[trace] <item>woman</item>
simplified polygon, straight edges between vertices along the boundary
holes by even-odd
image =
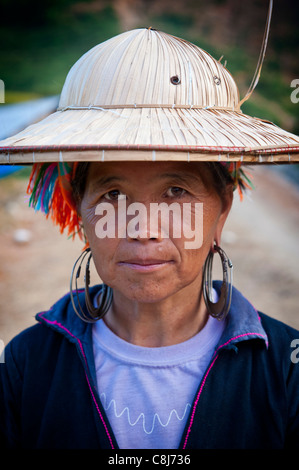
[[[67,77],[57,113],[3,143],[1,153],[35,162],[29,186],[32,206],[51,215],[60,228],[73,235],[78,232],[86,242],[86,247],[74,265],[70,291],[49,310],[37,315],[38,324],[19,335],[6,347],[5,364],[1,364],[1,440],[8,447],[43,448],[182,448],[296,448],[299,436],[298,366],[290,357],[290,344],[299,336],[297,331],[257,311],[232,285],[230,276],[233,265],[221,248],[221,232],[231,207],[233,190],[237,187],[241,193],[250,182],[237,160],[297,157],[299,138],[269,123],[245,116],[238,110],[239,96],[233,79],[222,65],[194,45],[151,29],[127,32],[93,49],[76,63]],[[224,280],[212,283],[212,260],[215,253],[221,257]],[[91,256],[102,284],[89,288]],[[83,290],[78,287],[81,273],[85,273]]]

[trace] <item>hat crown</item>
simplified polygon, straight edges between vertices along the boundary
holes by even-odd
[[[59,107],[78,106],[82,107],[97,106],[158,106],[177,106],[220,107],[234,109],[239,103],[239,94],[237,86],[232,76],[222,64],[205,51],[186,41],[162,32],[151,29],[136,29],[116,36],[94,47],[86,53],[73,65],[68,74],[61,94]]]

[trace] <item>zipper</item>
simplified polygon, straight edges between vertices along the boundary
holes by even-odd
[[[197,394],[196,398],[195,398],[192,410],[189,422],[189,424],[184,441],[184,443],[182,449],[186,449],[187,444],[192,427],[196,410],[201,394],[206,382],[208,376],[218,357],[218,353],[212,361],[205,374],[201,383],[201,385]]]

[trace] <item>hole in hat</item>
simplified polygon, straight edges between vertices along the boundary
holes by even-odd
[[[170,82],[175,85],[179,85],[181,82],[180,78],[176,75],[174,77],[173,75],[170,79]]]
[[[219,77],[215,76],[212,78],[214,79],[214,83],[217,85],[220,85],[221,81]]]

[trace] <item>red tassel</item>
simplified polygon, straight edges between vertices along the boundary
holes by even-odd
[[[61,191],[61,188],[58,180],[57,179],[55,186],[52,199],[51,212],[51,217],[54,223],[60,227],[60,233],[63,233],[66,228],[68,231],[68,235],[72,234],[72,238],[74,238],[77,232],[81,239],[82,237],[80,224],[80,220],[78,216],[76,211],[71,208],[66,202],[64,197]]]

